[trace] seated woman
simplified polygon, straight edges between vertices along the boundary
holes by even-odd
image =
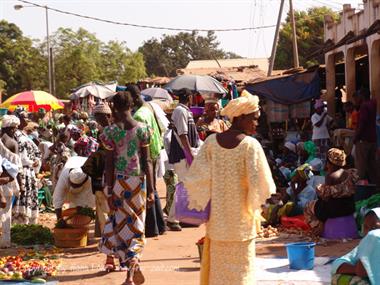
[[[305,219],[312,229],[313,234],[319,236],[323,231],[324,227],[324,223],[327,219],[347,216],[355,212],[355,203],[354,201],[355,185],[359,178],[355,169],[350,169],[346,170],[343,168],[346,164],[346,156],[343,150],[333,148],[328,151],[326,165],[327,175],[325,179],[325,184],[317,186],[317,191],[318,199],[307,204],[305,210]]]
[[[311,169],[309,165],[305,164],[297,168],[292,175],[291,186],[287,188],[277,188],[278,193],[271,196],[262,207],[262,215],[270,225],[276,225],[279,223],[282,216],[293,216],[302,215],[306,204],[316,198],[315,190],[308,183],[311,176]]]
[[[299,142],[297,145],[297,150],[299,158],[299,165],[306,164],[304,163],[308,163],[311,161],[316,157],[316,153],[317,149],[315,144],[311,141],[307,141],[305,142]]]
[[[296,146],[294,143],[290,142],[286,142],[282,150],[282,166],[293,169],[297,166],[298,157],[297,153]]]
[[[379,260],[380,254],[380,208],[374,208],[366,214],[363,227],[364,237],[356,248],[346,255],[335,260],[332,265],[332,285],[375,285],[380,284],[380,264]]]
[[[308,184],[309,179],[312,177],[311,168],[309,164],[304,164],[296,169],[291,180],[291,185],[286,191],[286,195],[284,200],[285,204],[292,203],[291,211],[286,214],[288,216],[293,216],[302,215],[304,211],[306,204],[316,198],[316,193],[313,187]],[[287,208],[287,205],[283,206]],[[279,215],[281,212],[280,208]]]

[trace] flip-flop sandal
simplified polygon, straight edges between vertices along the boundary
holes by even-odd
[[[144,283],[145,283],[145,278],[141,270],[139,265],[137,263],[134,267],[133,282],[134,280],[135,285],[140,285]]]
[[[116,270],[116,266],[113,259],[112,260],[111,262],[111,258],[108,258],[108,256],[104,267],[106,272],[112,272]]]

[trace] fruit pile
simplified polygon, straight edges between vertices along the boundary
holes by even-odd
[[[268,228],[261,227],[261,228],[260,232],[257,233],[257,237],[260,238],[268,238],[275,237],[279,236],[279,232],[278,229],[271,226],[266,227]]]
[[[52,255],[31,252],[27,253],[25,252],[15,256],[9,256],[0,258],[0,280],[30,280],[34,283],[46,283],[45,278],[56,275],[59,264],[58,256]]]

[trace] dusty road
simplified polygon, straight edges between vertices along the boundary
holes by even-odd
[[[145,276],[147,285],[195,285],[199,284],[199,275],[200,265],[196,241],[204,235],[204,226],[197,228],[184,228],[182,232],[168,232],[164,235],[157,238],[151,238],[147,240],[147,244],[143,254],[141,266]],[[105,273],[103,270],[105,260],[105,256],[97,252],[97,239],[92,239],[91,244],[85,248],[64,250],[61,259],[62,265],[57,277],[59,284],[72,285],[118,285],[123,283],[126,273],[122,272]],[[300,240],[301,238],[297,236],[282,235],[278,238],[262,240],[257,242],[257,255],[260,257],[281,256],[285,257],[286,253],[284,247],[284,243]],[[330,243],[317,247],[316,256],[339,256],[345,253],[356,245],[357,241],[345,243]],[[44,216],[42,223],[51,227],[54,223],[54,215],[49,217]],[[272,282],[259,282],[258,285],[267,284],[277,284],[288,285],[305,283],[285,282]],[[164,184],[160,181],[159,188],[160,196],[165,197],[165,189]],[[12,252],[2,250],[0,255],[7,255]],[[313,284],[310,281],[306,284]],[[162,202],[165,203],[163,198]]]

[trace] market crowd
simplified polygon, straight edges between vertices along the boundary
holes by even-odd
[[[75,110],[68,114],[40,109],[38,113],[29,113],[21,107],[2,117],[1,124],[0,155],[0,199],[2,232],[0,247],[11,247],[10,230],[12,224],[37,224],[40,204],[39,195],[43,195],[55,211],[58,222],[64,223],[63,212],[64,208],[87,207],[96,209],[97,221],[101,236],[99,250],[106,255],[105,269],[109,271],[119,269],[127,272],[125,284],[143,284],[144,277],[139,265],[141,255],[147,238],[163,235],[167,231],[181,231],[184,224],[177,220],[175,192],[179,183],[188,190],[189,208],[201,211],[212,201],[203,254],[201,284],[254,284],[255,237],[257,232],[257,212],[265,219],[264,225],[279,226],[283,217],[302,217],[315,236],[322,236],[326,220],[357,214],[361,219],[368,241],[380,239],[379,210],[363,211],[380,205],[380,198],[357,209],[355,200],[357,185],[379,185],[376,136],[376,104],[367,89],[361,89],[354,95],[354,102],[345,102],[343,123],[328,115],[324,102],[319,99],[315,101],[310,130],[282,142],[278,148],[263,139],[259,124],[261,111],[259,98],[244,91],[223,108],[219,98],[209,97],[196,103],[203,107],[203,115],[192,115],[193,91],[182,89],[172,93],[178,104],[175,108],[167,102],[159,100],[143,101],[138,85],[129,85],[109,100],[98,100],[89,113]],[[351,253],[351,260],[344,258],[336,265],[336,283],[343,273],[365,280],[380,280],[374,271],[380,272],[369,257],[368,264],[356,259],[356,253]],[[167,187],[166,204],[162,209],[156,186],[158,178],[163,178]],[[46,187],[47,180],[42,177],[50,172],[51,184]],[[234,253],[226,259],[225,248]]]

